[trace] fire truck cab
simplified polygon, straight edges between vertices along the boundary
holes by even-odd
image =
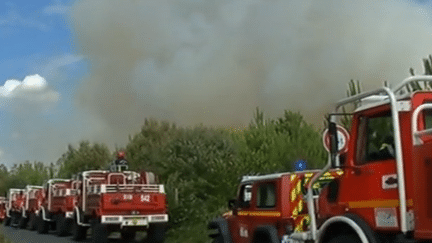
[[[432,82],[432,76],[413,76],[405,80],[393,89],[383,87],[375,91],[365,92],[339,101],[334,111],[329,117],[329,158],[325,167],[306,181],[300,197],[306,207],[302,208],[303,220],[297,222],[293,202],[291,196],[292,187],[288,174],[263,176],[250,185],[245,179],[239,190],[239,197],[232,207],[232,214],[213,220],[208,226],[217,231],[212,235],[215,242],[283,242],[354,243],[421,242],[432,241],[432,91],[421,91],[411,92],[412,87],[428,82]],[[340,139],[337,126],[340,119],[342,106],[355,104],[357,108],[351,114],[351,123],[348,137]],[[336,169],[344,172],[335,177],[323,187],[319,194],[314,193],[313,187],[330,171]],[[346,144],[346,151],[341,151],[338,144],[342,141]]]
[[[157,183],[155,175],[150,172],[143,172],[139,173],[127,170],[127,165],[118,164],[112,166],[111,170],[97,170],[85,171],[79,174],[77,179],[79,190],[78,200],[73,215],[74,223],[72,235],[74,240],[85,240],[88,227],[92,229],[92,242],[107,242],[108,235],[112,232],[120,231],[122,239],[132,241],[135,237],[136,231],[147,231],[147,242],[163,242],[164,238],[165,227],[168,219],[165,190],[163,185]]]

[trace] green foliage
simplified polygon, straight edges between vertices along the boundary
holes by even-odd
[[[9,175],[7,167],[3,164],[0,164],[0,196],[3,196],[8,191],[8,187]]]
[[[145,123],[142,127],[140,132],[129,138],[129,142],[125,150],[130,170],[137,170],[141,169],[150,170],[159,174],[159,168],[156,166],[158,162],[165,159],[162,150],[168,143],[178,136],[179,131],[174,124],[170,125],[170,123],[164,121],[160,123],[153,119],[145,119]]]
[[[9,172],[4,165],[0,165],[0,195],[5,195],[9,188],[23,188],[27,185],[40,185],[46,180],[50,178],[49,167],[45,166],[43,162],[35,161],[32,163],[26,161],[20,164],[15,164]]]
[[[82,171],[94,169],[98,169],[105,168],[108,164],[111,159],[112,161],[112,156],[108,148],[105,144],[100,144],[96,143],[91,145],[89,141],[82,141],[77,149],[70,145],[68,147],[68,151],[64,153],[61,157],[57,162],[58,167],[59,165],[58,177],[63,178],[71,178],[72,175]],[[53,173],[53,168],[51,168],[52,175]]]
[[[425,89],[426,90],[431,90],[432,88],[432,82],[424,81],[423,84],[423,88],[419,81],[410,83],[410,85],[406,85],[408,92],[412,92]],[[424,58],[423,61],[424,71],[424,75],[432,75],[432,55],[429,55],[429,58]],[[409,71],[412,76],[416,75],[415,74],[413,67],[412,69],[411,67]]]
[[[171,233],[173,242],[179,242],[179,236],[186,242],[203,242],[207,237],[206,225],[209,220],[224,210],[227,200],[235,195],[239,174],[242,174],[238,169],[236,162],[236,148],[227,132],[220,129],[215,129],[199,126],[194,128],[180,129],[177,137],[170,142],[164,149],[165,159],[158,162],[157,166],[160,168],[161,174],[167,190],[171,219],[173,225],[173,229]]]
[[[248,174],[263,173],[272,173],[278,171],[292,171],[294,162],[300,159],[306,160],[309,168],[313,168],[322,167],[326,159],[326,153],[323,148],[321,135],[312,125],[305,122],[301,114],[289,111],[285,111],[283,116],[274,120],[269,118],[264,124],[263,114],[257,110],[254,122],[251,123],[248,130],[243,131],[242,137],[236,134],[232,137],[239,146],[239,159],[242,167],[241,171]]]

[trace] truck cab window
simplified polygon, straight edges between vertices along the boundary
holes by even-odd
[[[381,114],[378,116],[367,117],[365,116],[360,118],[360,123],[358,131],[357,150],[356,163],[360,165],[375,161],[385,160],[395,158],[395,152],[392,121],[391,115],[390,111],[389,113]]]
[[[276,206],[276,202],[275,185],[274,183],[265,183],[267,184],[263,184],[259,185],[257,192],[257,207],[260,208],[272,208]]]

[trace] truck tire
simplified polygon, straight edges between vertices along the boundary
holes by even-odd
[[[36,230],[37,222],[37,216],[33,213],[31,213],[29,217],[29,230],[32,231]]]
[[[47,234],[49,230],[49,226],[48,222],[45,221],[42,217],[42,213],[41,211],[40,215],[37,216],[37,221],[36,219],[37,225],[37,232],[40,234]]]
[[[56,224],[58,216],[59,215],[53,215],[50,217],[52,220],[52,221],[48,223],[49,227],[49,230],[51,230],[55,232],[57,231],[56,228]]]
[[[28,221],[28,218],[25,218],[21,216],[19,220],[18,227],[18,228],[22,229],[26,229]]]
[[[253,236],[253,243],[275,243],[280,242],[278,237],[276,228],[274,226],[268,225],[264,225],[256,228],[256,229]]]
[[[86,239],[87,235],[87,228],[82,226],[78,225],[76,216],[74,218],[72,226],[72,239],[75,241],[82,241]]]
[[[211,221],[207,226],[209,230],[213,230],[210,232],[209,237],[213,239],[212,243],[232,243],[230,232],[228,226],[226,219],[222,218],[216,218]]]
[[[128,242],[133,241],[136,237],[136,232],[121,232],[121,239]]]
[[[10,226],[11,218],[10,217],[6,217],[4,222],[4,226]]]
[[[105,225],[98,222],[92,225],[92,237],[91,242],[94,243],[107,243],[108,241],[108,231],[106,225]]]
[[[356,236],[351,234],[348,234],[344,235],[339,235],[329,241],[329,243],[362,243],[362,241]]]
[[[71,219],[66,218],[62,215],[58,215],[56,219],[56,235],[60,237],[66,236],[68,235],[70,231],[70,227],[72,222]]]
[[[18,227],[19,219],[20,221],[20,216],[18,215],[19,214],[14,212],[12,215],[11,222],[11,226],[16,227]]]
[[[147,236],[145,242],[148,243],[160,243],[164,242],[165,234],[165,225],[161,224],[150,224],[150,225],[147,231]]]

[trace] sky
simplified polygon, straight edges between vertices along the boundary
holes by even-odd
[[[146,117],[173,122],[181,126],[193,126],[201,123],[210,126],[243,127],[249,123],[258,105],[270,119],[281,116],[284,110],[300,111],[307,121],[321,128],[324,115],[338,99],[344,98],[349,80],[361,80],[364,90],[380,87],[385,80],[395,85],[408,76],[411,67],[419,74],[423,73],[422,60],[432,53],[432,10],[430,1],[394,0],[375,1],[315,0],[139,0],[108,1],[104,0],[81,1],[65,0],[16,0],[0,2],[0,138],[0,162],[8,166],[28,160],[32,161],[55,162],[67,149],[68,144],[76,145],[81,140],[106,143],[112,150],[126,145],[129,136],[138,132]]]

